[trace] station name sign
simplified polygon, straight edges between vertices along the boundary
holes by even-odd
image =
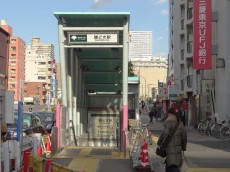
[[[112,32],[108,33],[100,32],[69,32],[68,35],[68,40],[69,44],[118,44],[118,40],[119,34],[118,32]]]

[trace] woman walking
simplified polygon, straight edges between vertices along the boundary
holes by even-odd
[[[172,131],[176,129],[176,131],[174,135],[172,137],[166,149],[166,157],[165,161],[166,167],[166,172],[177,172],[181,171],[179,169],[182,164],[182,151],[186,151],[187,141],[187,134],[185,129],[181,121],[178,113],[172,108],[171,107],[168,111],[168,116],[165,121],[163,125],[164,125],[164,129],[158,140],[157,145],[161,145],[161,144],[165,137],[171,133]]]

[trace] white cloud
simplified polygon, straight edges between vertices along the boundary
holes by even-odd
[[[94,4],[90,7],[93,9],[98,9],[107,4],[113,1],[111,0],[94,0]]]
[[[162,10],[161,13],[163,15],[168,15],[169,14],[168,10],[164,9],[166,10]]]
[[[160,36],[160,37],[157,38],[157,40],[162,40],[164,38]]]
[[[153,2],[155,2],[157,4],[162,4],[168,2],[168,0],[153,0]]]

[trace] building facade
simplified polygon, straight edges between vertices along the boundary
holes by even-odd
[[[8,73],[8,60],[9,46],[9,42],[10,36],[8,32],[6,32],[0,25],[0,46],[1,44],[0,53],[0,90],[5,90],[7,89]]]
[[[230,1],[226,0],[211,0],[198,1],[188,0],[170,0],[169,3],[169,52],[168,81],[174,85],[178,85],[178,94],[177,101],[185,101],[188,103],[187,118],[188,119],[187,124],[193,126],[203,119],[211,118],[215,115],[220,121],[228,118],[228,106],[225,102],[229,101],[230,95],[228,88],[230,81],[227,77],[230,73],[228,65],[230,64],[230,59],[227,58],[230,50],[228,46],[230,42],[230,38],[222,35],[227,35],[230,27],[230,23],[227,16],[229,15]],[[199,55],[199,63],[202,65],[210,64],[208,68],[204,67],[198,68],[196,60]],[[198,44],[200,49],[196,49]],[[198,9],[207,9],[204,11]],[[202,25],[204,27],[197,28]],[[210,33],[211,36],[206,36]],[[211,48],[206,48],[210,45]],[[201,61],[203,57],[205,60]],[[201,52],[201,47],[203,48]]]
[[[22,87],[22,85],[25,79],[25,47],[26,49],[25,41],[24,41],[19,37],[12,36],[10,39],[9,61],[9,74],[8,89],[14,91],[14,99],[15,101],[19,101],[23,100]]]
[[[14,99],[15,101],[19,101],[23,99],[22,88],[22,83],[24,82],[25,78],[25,50],[26,46],[25,45],[25,41],[23,40],[19,37],[13,36],[13,32],[11,27],[8,25],[6,20],[1,20],[0,28],[1,26],[5,31],[9,33],[10,37],[9,41],[9,48],[8,52],[9,56],[9,60],[7,69],[8,71],[8,90],[10,90],[14,91]]]
[[[55,78],[54,63],[54,58],[55,60],[54,53],[54,46],[51,44],[46,43],[42,43],[40,42],[40,38],[36,37],[32,37],[31,44],[27,47],[26,51],[25,70],[25,83],[28,85],[35,85],[33,84],[29,84],[30,82],[32,83],[36,83],[35,86],[33,95],[37,95],[37,90],[36,85],[39,85],[45,83],[44,89],[46,90],[45,94],[44,92],[42,93],[47,95],[40,98],[43,99],[38,101],[41,103],[47,102],[45,103],[49,105],[51,100],[50,96],[53,94],[52,85],[53,78]]]
[[[140,80],[140,95],[140,99],[145,100],[151,100],[155,101],[158,93],[158,81],[165,81],[167,74],[167,59],[157,57],[154,58],[136,59],[132,61],[131,61],[133,65],[134,73],[139,76]]]
[[[152,56],[152,31],[130,31],[129,34],[130,34],[129,51],[129,60],[136,59],[151,58]]]

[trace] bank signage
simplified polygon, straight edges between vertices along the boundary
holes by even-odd
[[[72,32],[68,33],[68,42],[71,44],[118,44],[118,36],[119,38],[118,32],[107,33],[99,32],[88,33],[78,32]]]
[[[193,68],[196,69],[211,69],[212,67],[212,16],[212,12],[211,5],[212,1],[210,0],[197,0],[193,1],[194,5],[193,10],[194,21],[193,22],[193,33],[194,37],[193,42]]]

